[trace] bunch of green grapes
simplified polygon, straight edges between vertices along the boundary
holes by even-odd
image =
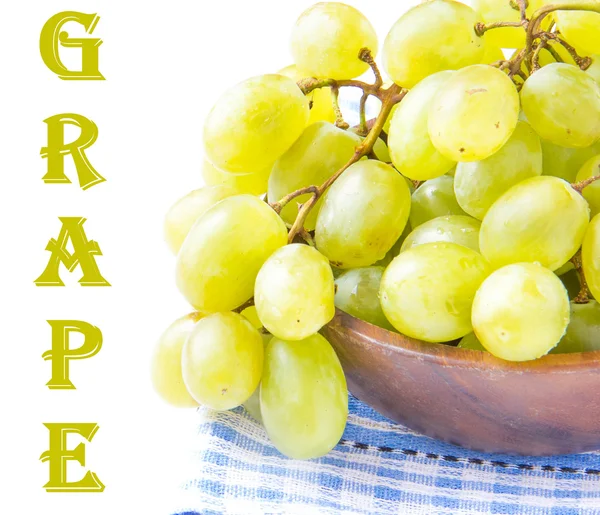
[[[376,63],[378,38],[367,18],[354,8],[339,2],[320,2],[303,13],[291,31],[292,63],[278,73],[253,77],[229,89],[216,103],[204,123],[203,187],[187,194],[171,207],[164,222],[165,239],[175,258],[176,284],[194,311],[171,324],[157,342],[152,362],[152,378],[157,391],[169,404],[227,410],[242,405],[261,423],[279,451],[296,459],[311,459],[328,453],[342,437],[348,412],[348,393],[342,365],[330,343],[319,332],[341,311],[370,324],[414,339],[492,354],[502,360],[527,361],[552,353],[600,350],[600,205],[600,122],[600,11],[589,1],[543,17],[544,0],[475,0],[470,6],[451,0],[428,0],[407,11],[391,28],[383,44],[382,63],[390,81],[385,83]],[[365,97],[376,96],[382,107],[377,118],[367,121],[363,103],[353,107],[362,123],[352,128],[344,121],[343,91],[345,87],[361,88]],[[358,78],[370,68],[376,77],[372,84]]]

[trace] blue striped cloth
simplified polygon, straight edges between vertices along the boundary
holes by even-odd
[[[330,454],[318,460],[302,461],[286,459],[271,445],[263,428],[241,409],[220,413],[199,409],[198,445],[193,454],[192,476],[183,486],[175,513],[179,515],[240,514],[356,515],[369,514],[512,514],[549,515],[600,514],[600,453],[542,458],[482,454],[439,442],[395,424],[351,396],[348,425],[340,443]]]

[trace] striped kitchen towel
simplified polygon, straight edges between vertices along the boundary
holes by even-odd
[[[245,515],[281,514],[304,515],[423,514],[517,514],[540,515],[600,514],[600,453],[542,458],[489,455],[470,451],[434,440],[391,422],[357,399],[350,397],[348,426],[339,445],[324,458],[302,462],[285,458],[270,444],[264,429],[241,408],[228,412],[215,412],[200,408],[197,442],[192,454],[193,462],[190,476],[182,487],[175,515],[218,514]]]

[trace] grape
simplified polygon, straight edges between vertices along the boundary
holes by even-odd
[[[480,351],[487,352],[485,348],[479,341],[474,333],[470,333],[462,338],[459,343],[457,347],[460,348],[472,350],[476,350]]]
[[[183,379],[188,390],[194,399],[201,404],[216,410],[229,410],[248,400],[260,382],[263,368],[263,341],[258,331],[240,314],[229,312],[211,314],[197,322],[183,346],[182,361]]]
[[[384,268],[379,266],[352,269],[344,272],[335,281],[337,288],[335,296],[335,306],[350,315],[377,326],[390,330],[395,330],[384,315],[379,298],[379,290]]]
[[[499,61],[505,60],[505,57],[501,47],[495,45],[490,43],[489,36],[484,37],[484,52],[480,64],[491,64],[495,63]]]
[[[483,39],[476,35],[474,28],[478,21],[476,12],[468,6],[447,0],[432,0],[414,7],[401,16],[391,29],[386,38],[383,49],[383,63],[388,76],[397,84],[406,88],[411,88],[426,77],[440,71],[458,69],[481,61],[484,51]]]
[[[473,161],[485,159],[497,151],[506,143],[516,126],[519,115],[519,95],[511,79],[503,72],[492,66],[477,64],[459,70],[447,81],[434,98],[429,115],[428,123],[429,133],[434,146],[446,157],[455,161]]]
[[[309,116],[308,100],[293,80],[285,76],[272,74],[254,77],[235,86],[226,92],[217,102],[207,117],[204,126],[204,146],[208,160],[221,170],[233,173],[258,173],[270,167],[293,143],[300,135],[306,126]]]
[[[368,69],[368,65],[359,59],[359,53],[364,47],[370,50],[375,57],[378,47],[378,40],[375,30],[362,13],[350,6],[336,2],[321,2],[314,5],[304,12],[297,21],[292,31],[291,48],[294,60],[299,69],[307,71],[311,76],[323,78],[350,79],[360,76]]]
[[[571,183],[575,181],[576,175],[585,162],[600,153],[600,142],[589,147],[583,148],[568,148],[559,146],[547,141],[542,140],[543,167],[544,175],[549,175],[559,177]]]
[[[559,29],[562,34],[571,44],[580,49],[586,54],[600,54],[600,39],[599,35],[600,25],[600,13],[587,11],[556,11],[554,15]],[[577,3],[576,0],[566,0],[561,3]]]
[[[569,323],[569,300],[566,290],[557,276],[542,266],[530,263],[519,263],[506,266],[494,272],[484,281],[477,293],[473,304],[472,317],[473,328],[478,339],[489,352],[500,358],[511,361],[525,361],[538,358],[546,354],[557,345]]]
[[[570,305],[570,321],[565,334],[559,343],[551,352],[553,354],[595,351],[600,350],[600,304],[593,300],[585,304],[577,304],[572,302]]]
[[[590,223],[583,242],[582,249],[582,257],[583,271],[587,281],[590,291],[595,298],[600,298],[600,215],[596,215]]]
[[[234,188],[224,184],[216,186],[208,187],[195,190],[191,192],[176,202],[169,210],[165,218],[164,227],[165,240],[173,254],[177,254],[190,229],[198,218],[211,207],[223,199],[237,194]]]
[[[449,176],[442,176],[428,181],[427,181],[418,188],[412,195],[412,203],[410,217],[410,223],[414,231],[420,225],[428,221],[441,216],[452,215],[466,215],[457,202],[454,192],[454,179]]]
[[[433,145],[429,136],[428,127],[429,111],[433,97],[452,75],[452,71],[443,71],[430,76],[419,83],[409,92],[398,106],[392,117],[389,128],[388,141],[391,158],[394,165],[403,175],[415,180],[427,180],[443,175],[451,169],[455,163],[441,154]]]
[[[352,133],[340,129],[331,124],[324,122],[318,122],[307,127],[300,137],[284,155],[275,162],[269,181],[268,198],[271,203],[281,200],[285,195],[307,186],[320,186],[351,159],[357,146],[361,143],[360,137]],[[298,197],[284,207],[281,214],[284,220],[289,223],[293,223],[298,213],[298,203],[303,203],[310,198],[310,193]],[[322,204],[322,198],[313,208],[304,225],[307,230],[311,230],[315,228],[317,216]]]
[[[480,20],[487,24],[501,21],[520,22],[520,11],[513,9],[509,0],[472,0],[472,8],[480,14]],[[521,28],[501,27],[503,28],[495,28],[486,32],[485,36],[486,44],[491,44],[503,48],[519,48],[525,46],[525,30]],[[529,0],[527,10],[528,19],[537,9],[543,6],[545,0]]]
[[[468,216],[459,215],[439,216],[420,225],[413,231],[407,237],[402,245],[402,252],[419,245],[435,242],[450,242],[465,246],[479,252],[479,233],[481,223],[477,220]]]
[[[389,165],[373,160],[359,161],[349,167],[329,189],[325,196],[323,205],[318,215],[315,234],[317,248],[338,268],[353,268],[371,265],[384,257],[401,235],[407,223],[411,203],[409,189],[404,178]]]
[[[465,162],[458,163],[454,181],[454,189],[457,200],[462,209],[472,216],[481,220],[494,202],[511,187],[525,179],[542,174],[542,149],[539,137],[526,122],[519,121],[513,133],[505,145],[493,155],[481,161]]]
[[[290,340],[301,340],[317,332],[332,319],[335,313],[334,300],[334,279],[328,260],[315,249],[303,244],[292,244],[281,248],[274,252],[265,263],[258,274],[255,286],[255,304],[259,318],[268,331],[279,338]]]
[[[600,212],[600,182],[596,181],[584,188],[582,192],[590,207],[592,217]],[[576,183],[598,175],[600,175],[600,154],[593,157],[584,164],[576,176]]]
[[[245,318],[257,329],[262,329],[263,325],[259,318],[257,313],[256,306],[253,305],[248,307],[241,311],[241,315]]]
[[[211,208],[200,217],[190,231],[181,248],[177,258],[176,273],[177,285],[187,300],[198,310],[205,313],[231,310],[241,305],[252,296],[256,275],[263,264],[274,251],[287,243],[287,229],[280,217],[265,203],[256,197],[248,195],[240,195],[226,198]]]
[[[525,82],[521,91],[521,99],[524,112],[533,129],[543,138],[561,146],[581,148],[594,144],[600,137],[600,85],[589,75],[577,67],[562,63],[553,63],[542,68],[531,75]]]
[[[410,337],[432,342],[441,342],[450,341],[464,336],[472,331],[471,322],[471,307],[475,293],[484,279],[490,272],[489,266],[483,257],[472,249],[453,243],[439,242],[420,245],[403,252],[389,265],[382,278],[380,294],[381,304],[386,317],[398,331]]]
[[[388,146],[386,144],[381,138],[377,138],[377,139],[373,147],[373,151],[377,157],[378,160],[387,163],[391,162],[391,158],[389,152]],[[354,127],[347,130],[350,132],[356,134],[360,137],[362,143],[365,138],[359,135],[360,127]]]
[[[599,85],[600,83],[600,55],[594,55],[590,57],[592,58],[592,63],[590,66],[586,71]]]
[[[538,262],[551,270],[556,270],[563,265],[575,254],[582,242],[589,220],[589,208],[582,196],[563,180],[555,177],[542,176],[528,179],[512,187],[491,206],[483,221],[480,232],[480,248],[483,255],[496,268],[512,263],[525,262]]]
[[[159,339],[154,349],[151,364],[151,377],[154,388],[163,400],[176,407],[194,407],[198,404],[189,393],[184,384],[182,374],[182,353],[183,345],[197,322],[201,318],[201,314],[194,312],[178,319],[166,329]]]
[[[257,421],[262,424],[262,416],[260,406],[260,383],[259,385],[249,399],[243,403],[245,410]],[[273,337],[271,334],[262,333],[261,335],[263,342],[263,346],[265,349],[268,344]]]
[[[320,121],[335,122],[336,116],[333,108],[331,88],[317,88],[306,96],[311,104],[310,114],[308,123],[311,124]],[[291,78],[297,82],[305,78],[309,78],[311,74],[299,71],[296,65],[291,65],[277,72]]]
[[[348,413],[348,395],[344,373],[334,350],[323,336],[316,334],[302,341],[289,342],[273,338],[266,348],[264,373],[261,385],[260,397],[261,411],[265,428],[271,440],[278,450],[289,457],[297,459],[310,459],[325,455],[338,443],[344,431]]]
[[[409,223],[407,223],[403,232],[400,237],[384,257],[373,264],[373,266],[377,266],[381,267],[386,268],[391,262],[400,252],[402,245],[404,241],[412,231]]]
[[[237,194],[246,194],[259,195],[264,194],[267,190],[267,185],[271,169],[270,167],[260,172],[248,174],[233,174],[219,170],[206,159],[203,164],[202,172],[202,176],[206,185],[210,186],[225,185],[235,190]]]

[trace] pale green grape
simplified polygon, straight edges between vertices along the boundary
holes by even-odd
[[[434,97],[428,120],[429,134],[434,146],[446,157],[455,161],[472,161],[485,159],[497,151],[506,143],[516,126],[519,115],[519,95],[511,79],[503,72],[493,66],[477,64],[462,69],[454,73]]]
[[[452,215],[466,215],[457,202],[454,191],[454,179],[449,176],[442,176],[428,181],[427,181],[418,188],[412,195],[412,201],[410,217],[410,223],[414,231],[420,225],[428,221],[441,216]]]
[[[590,207],[592,217],[600,212],[600,181],[596,181],[584,188],[582,191],[583,197],[587,200]],[[598,175],[600,175],[600,154],[593,157],[585,163],[579,171],[576,177],[576,183]]]
[[[457,347],[460,348],[472,350],[477,350],[487,352],[485,348],[479,341],[474,333],[470,333],[463,338],[462,338]]]
[[[262,265],[275,250],[287,243],[287,229],[280,217],[265,203],[256,197],[248,195],[241,195],[226,198],[204,213],[195,223],[184,242],[177,257],[176,272],[177,285],[184,296],[195,308],[204,313],[231,310],[241,305],[252,296],[256,276]]]
[[[381,138],[377,138],[377,139],[373,147],[373,151],[377,157],[378,160],[387,163],[391,162],[391,158],[389,152],[388,146],[386,144]],[[354,127],[347,130],[350,132],[356,134],[361,138],[363,142],[365,138],[359,135],[360,127]]]
[[[293,143],[300,135],[306,126],[309,118],[309,102],[293,79],[281,75],[271,74],[251,78],[231,88],[219,99],[205,120],[204,129],[204,145],[207,157],[217,168],[233,173],[258,173],[270,167]]]
[[[554,15],[559,29],[563,36],[573,45],[587,54],[600,54],[600,13],[588,11],[566,11],[557,11]],[[577,0],[564,0],[560,3],[570,3],[577,4]],[[556,3],[549,1],[546,3]]]
[[[586,304],[581,304],[571,303],[570,321],[565,334],[561,340],[551,352],[556,354],[565,353],[570,353],[594,351],[600,351],[600,304],[592,299]]]
[[[457,200],[462,209],[472,216],[481,220],[494,202],[511,187],[525,179],[542,174],[542,149],[539,137],[531,128],[529,124],[523,121],[519,121],[513,133],[505,145],[493,155],[481,161],[465,162],[458,163],[454,181],[454,189]]]
[[[266,348],[265,363],[260,393],[261,412],[265,428],[272,442],[279,451],[289,457],[297,459],[310,459],[325,455],[338,443],[344,431],[348,413],[348,394],[344,373],[334,350],[324,337],[316,333],[305,340],[289,342],[273,338]]]
[[[256,329],[260,329],[264,326],[258,317],[256,306],[252,305],[244,309],[240,314],[246,318]]]
[[[321,2],[312,6],[301,15],[292,30],[291,49],[297,67],[315,77],[339,79],[350,79],[360,76],[368,69],[368,65],[359,59],[360,49],[368,48],[375,57],[378,49],[378,40],[375,30],[363,14],[354,8],[345,4],[336,2]]]
[[[397,84],[406,88],[411,88],[426,77],[440,71],[449,70],[456,70],[466,66],[481,62],[484,50],[483,39],[476,35],[474,28],[478,21],[476,12],[468,6],[449,0],[432,0],[414,7],[401,16],[391,29],[386,38],[383,49],[383,63],[388,76]]]
[[[240,405],[248,400],[260,382],[263,368],[263,341],[259,332],[240,314],[229,312],[211,314],[197,322],[183,346],[182,359],[183,379],[186,387],[192,396],[198,403],[216,410],[228,410]]]
[[[472,249],[454,243],[439,242],[420,245],[403,252],[389,265],[384,274],[381,283],[380,297],[383,310],[387,318],[398,331],[410,337],[432,342],[441,342],[450,341],[464,336],[472,331],[471,322],[471,307],[475,293],[484,279],[490,272],[489,266],[483,257]]]
[[[289,340],[301,340],[317,332],[332,319],[335,313],[334,300],[334,279],[328,260],[314,248],[303,244],[292,244],[281,248],[274,252],[264,264],[257,276],[254,292],[255,303],[259,319],[267,330],[278,338]]]
[[[546,354],[555,347],[564,334],[569,322],[569,301],[567,293],[559,278],[546,268],[533,263],[519,263],[503,267],[491,274],[483,283],[478,291],[473,302],[472,321],[475,334],[483,346],[492,354],[503,359],[513,361],[524,361],[536,359]]]
[[[580,148],[587,147],[595,143],[600,137],[600,85],[589,75],[575,66],[563,63],[553,63],[542,68],[531,75],[525,82],[521,91],[521,99],[524,112],[533,129],[543,138],[561,146]]]
[[[285,195],[307,186],[319,186],[348,162],[353,155],[356,147],[361,143],[360,137],[350,132],[342,130],[327,122],[318,122],[307,127],[300,137],[285,154],[275,162],[269,181],[268,198],[271,203],[281,200]],[[284,220],[289,223],[293,223],[298,213],[298,203],[304,203],[311,195],[306,194],[298,197],[284,207],[281,214]],[[317,216],[322,204],[321,198],[309,215],[304,225],[307,230],[311,230],[315,228]]]
[[[509,0],[472,0],[472,8],[480,14],[480,21],[488,24],[501,21],[516,22],[520,22],[520,12],[512,7]],[[503,28],[495,28],[486,32],[485,37],[486,42],[502,48],[519,48],[525,46],[525,36],[527,32],[522,28],[501,27]],[[528,17],[539,8],[543,6],[545,0],[529,0],[528,3],[527,13]]]
[[[592,63],[588,69],[586,71],[599,85],[600,83],[600,55],[594,55],[589,57],[593,58],[592,59]]]
[[[590,223],[583,242],[582,249],[582,255],[583,271],[590,290],[594,298],[600,299],[600,215],[596,215]]]
[[[383,258],[402,234],[408,219],[411,203],[409,189],[404,178],[388,165],[374,160],[358,161],[349,167],[329,189],[325,196],[323,205],[318,215],[315,234],[317,248],[338,268],[352,268],[368,266]]]
[[[479,234],[481,222],[471,217],[462,215],[439,216],[420,225],[413,231],[409,234],[402,245],[401,252],[422,244],[436,242],[450,242],[465,246],[479,252]]]
[[[488,211],[482,223],[480,234],[480,248],[484,257],[496,268],[512,263],[527,262],[538,262],[551,270],[556,270],[566,263],[576,252],[581,245],[589,220],[589,208],[582,196],[563,180],[555,177],[541,176],[525,180],[510,189],[495,202]]]
[[[223,199],[237,194],[236,189],[224,184],[223,185],[211,186],[195,190],[178,200],[168,211],[164,223],[164,233],[165,239],[169,247],[173,254],[177,254],[190,229],[198,218],[211,207]]]
[[[559,177],[571,183],[575,181],[576,175],[583,165],[591,158],[600,153],[600,142],[585,148],[568,148],[559,146],[545,140],[541,140],[542,145],[543,163],[543,174]]]
[[[484,40],[484,52],[480,64],[492,64],[505,59],[505,57],[501,47],[492,44],[488,38],[487,34]]]
[[[336,116],[333,107],[331,88],[319,88],[306,95],[311,105],[309,119],[308,123],[311,124],[320,121],[324,121],[332,123],[336,121]],[[291,78],[297,82],[303,79],[311,77],[311,73],[306,73],[299,70],[296,65],[291,65],[277,72]]]
[[[390,123],[388,135],[388,142],[391,158],[394,165],[403,175],[415,180],[426,180],[441,176],[450,170],[454,166],[455,162],[443,156],[433,145],[429,136],[428,127],[428,118],[432,100],[438,91],[454,73],[451,71],[442,71],[426,78],[413,88],[396,108]]]
[[[163,400],[176,407],[194,407],[198,404],[190,394],[183,381],[182,372],[182,351],[185,341],[202,315],[196,312],[180,318],[170,325],[162,334],[155,346],[151,362],[151,378],[155,390]]]
[[[357,268],[346,271],[337,278],[335,282],[337,289],[335,296],[335,304],[337,308],[355,317],[375,325],[393,331],[393,326],[389,323],[382,310],[379,298],[379,290],[384,268],[379,266],[371,266],[373,267]]]
[[[260,406],[260,383],[259,385],[249,399],[243,403],[245,409],[254,419],[262,424],[262,416]],[[261,333],[261,336],[263,340],[263,345],[265,349],[268,344],[273,337],[271,334]]]
[[[248,174],[233,174],[219,170],[206,159],[203,164],[202,173],[202,178],[207,186],[225,185],[235,190],[237,194],[245,194],[260,195],[266,193],[268,181],[271,169],[270,167],[260,172]]]
[[[412,231],[410,224],[411,223],[407,223],[403,232],[400,237],[384,257],[373,264],[375,266],[386,268],[391,262],[400,252],[403,243],[408,236]]]

